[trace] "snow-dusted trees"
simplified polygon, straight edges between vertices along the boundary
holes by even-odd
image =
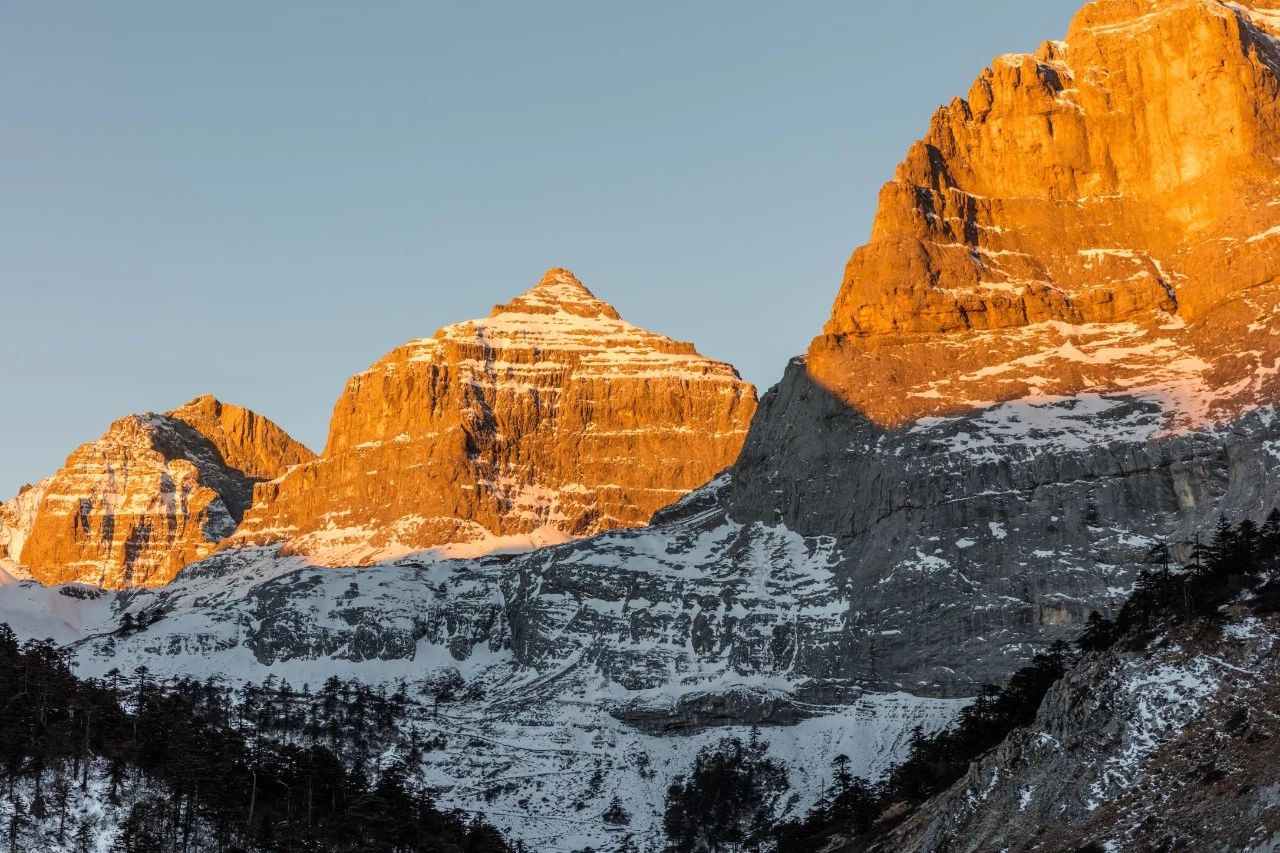
[[[781,798],[790,786],[783,764],[767,755],[767,746],[754,734],[746,743],[734,736],[700,750],[689,776],[676,778],[668,790],[664,825],[671,850],[680,853],[714,853],[766,849],[772,846],[772,832]]]

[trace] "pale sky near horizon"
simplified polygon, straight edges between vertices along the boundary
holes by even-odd
[[[938,105],[967,92],[973,78],[997,53],[1031,51],[1047,38],[1061,38],[1078,0],[919,0],[915,3],[599,2],[172,2],[11,0],[0,7],[0,353],[4,390],[0,426],[0,500],[58,468],[70,452],[128,412],[170,409],[203,392],[257,409],[318,451],[342,383],[395,345],[476,315],[534,284],[550,266],[566,266],[633,323],[694,343],[704,354],[731,362],[763,392],[824,323],[849,253],[866,239],[879,189]]]

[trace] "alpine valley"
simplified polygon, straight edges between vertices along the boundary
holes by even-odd
[[[0,620],[94,683],[128,682],[122,708],[142,720],[143,694],[192,678],[295,747],[323,742],[362,779],[401,778],[443,812],[457,810],[529,850],[1233,850],[1280,850],[1280,706],[1274,650],[1280,624],[1262,603],[1279,569],[1256,554],[1209,618],[1171,604],[1133,616],[1153,574],[1196,579],[1217,523],[1220,564],[1280,502],[1280,0],[1096,0],[1079,11],[1063,40],[995,59],[962,98],[940,108],[882,191],[870,240],[852,254],[822,333],[760,400],[732,367],[630,322],[559,267],[489,315],[402,345],[347,382],[318,455],[259,414],[204,396],[165,414],[130,415],[70,455],[64,468],[0,506]],[[115,850],[145,804],[180,783],[139,770],[123,794],[108,754],[89,752],[66,810],[98,840],[85,849],[51,814],[41,787],[57,768],[15,771],[0,805],[15,850]],[[1049,657],[1057,668],[1020,723],[914,801],[880,803],[865,825],[832,807],[835,772],[879,784],[931,736],[982,711],[993,691]],[[784,775],[741,838],[679,845],[668,800],[734,735]],[[141,850],[295,849],[229,843],[194,805],[180,843]],[[372,735],[349,716],[330,729],[335,699],[393,708]],[[1066,654],[1060,643],[1119,615],[1114,640]],[[776,835],[771,827],[808,822],[811,832]]]

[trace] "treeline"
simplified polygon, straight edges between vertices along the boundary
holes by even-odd
[[[114,672],[105,680],[79,679],[71,670],[67,652],[47,641],[19,643],[8,626],[0,625],[0,762],[10,814],[7,836],[10,851],[31,850],[30,839],[46,836],[71,849],[94,849],[99,828],[76,820],[70,810],[78,798],[102,797],[102,809],[121,813],[117,849],[122,853],[169,853],[175,851],[225,851],[229,853],[292,853],[304,851],[352,851],[492,853],[509,849],[493,827],[437,808],[429,795],[413,786],[407,765],[368,769],[346,760],[319,739],[341,737],[333,723],[351,724],[358,737],[394,724],[401,697],[380,695],[334,681],[310,702],[283,702],[277,689],[251,689],[232,703],[230,692],[211,682],[157,685],[142,668],[127,682]],[[309,730],[299,743],[277,735],[294,724]],[[297,716],[302,705],[319,707],[318,712]]]
[[[1060,641],[1012,676],[1003,688],[986,685],[953,727],[929,736],[917,727],[905,759],[876,785],[847,772],[847,757],[838,755],[833,767],[833,782],[817,807],[803,819],[780,826],[773,835],[778,853],[802,853],[818,849],[836,833],[867,834],[892,810],[899,820],[961,779],[973,762],[1005,739],[1011,731],[1032,722],[1046,693],[1082,653],[1102,651],[1117,646],[1139,650],[1162,629],[1187,621],[1213,622],[1221,618],[1222,606],[1238,599],[1259,613],[1280,612],[1280,511],[1273,510],[1261,526],[1247,519],[1234,527],[1222,517],[1208,540],[1195,542],[1189,565],[1174,569],[1166,545],[1156,545],[1150,556],[1152,563],[1140,569],[1133,590],[1113,620],[1093,611],[1073,647]]]
[[[1139,572],[1134,589],[1114,620],[1092,612],[1078,643],[1084,651],[1107,649],[1117,642],[1142,643],[1146,632],[1173,623],[1195,619],[1218,620],[1222,606],[1243,596],[1256,612],[1277,612],[1280,608],[1280,579],[1275,578],[1280,565],[1280,510],[1272,510],[1261,527],[1248,518],[1235,527],[1222,517],[1208,541],[1196,541],[1189,565],[1177,571],[1171,570],[1166,550],[1160,545],[1156,549],[1161,568],[1153,570],[1145,567]]]
[[[975,759],[1000,743],[1014,728],[1031,723],[1048,689],[1064,674],[1074,655],[1066,643],[1057,643],[1046,653],[1036,655],[1031,663],[1014,674],[1002,689],[987,684],[951,728],[929,735],[918,726],[913,733],[906,759],[894,767],[883,782],[874,785],[847,772],[845,755],[835,758],[833,783],[816,808],[802,820],[781,825],[774,835],[779,853],[798,853],[817,849],[821,842],[837,832],[867,833],[886,809],[901,803],[913,809],[957,782]]]
[[[782,797],[790,788],[784,764],[770,757],[756,729],[747,742],[732,736],[701,749],[689,774],[675,778],[667,791],[664,827],[668,840],[668,850],[677,853],[702,853],[706,851],[754,851],[772,847],[775,816]]]

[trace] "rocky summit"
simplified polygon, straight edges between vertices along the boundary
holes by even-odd
[[[853,253],[825,331],[766,396],[735,470],[725,512],[738,522],[782,523],[802,535],[835,537],[849,611],[839,659],[871,661],[894,682],[973,690],[972,680],[999,680],[1038,642],[1072,635],[1091,610],[1114,608],[1140,564],[1167,549],[1185,559],[1196,531],[1219,512],[1260,517],[1274,504],[1280,367],[1280,98],[1280,13],[1273,5],[1194,0],[1102,0],[1081,9],[1063,42],[1048,42],[1036,54],[1002,56],[978,77],[968,96],[941,109],[883,190],[870,242]]]
[[[730,365],[700,356],[694,346],[633,326],[565,269],[551,269],[537,285],[480,319],[444,327],[432,337],[408,342],[349,380],[334,410],[326,445],[321,456],[256,489],[253,505],[230,545],[283,543],[285,550],[328,565],[364,564],[426,550],[457,555],[552,543],[609,529],[644,525],[656,509],[677,500],[734,462],[756,406],[755,391]]]
[[[277,477],[290,466],[311,459],[313,454],[271,421],[247,409],[203,396],[167,413],[130,415],[115,421],[101,438],[78,447],[55,475],[22,489],[16,498],[0,506],[0,542],[8,573],[53,585],[74,582],[114,589],[168,584],[182,567],[211,553],[219,541],[232,532],[250,504],[253,483]]]
[[[963,413],[1003,401],[1102,391],[1140,394],[1158,403],[1171,430],[1224,422],[1280,392],[1280,351],[1273,311],[1280,300],[1280,40],[1280,9],[1275,2],[1222,2],[1218,0],[1098,0],[1077,13],[1064,40],[1047,42],[1034,54],[1002,55],[975,80],[967,96],[941,108],[883,189],[870,241],[853,254],[826,328],[808,352],[811,378],[882,427],[891,428],[923,417]]]

